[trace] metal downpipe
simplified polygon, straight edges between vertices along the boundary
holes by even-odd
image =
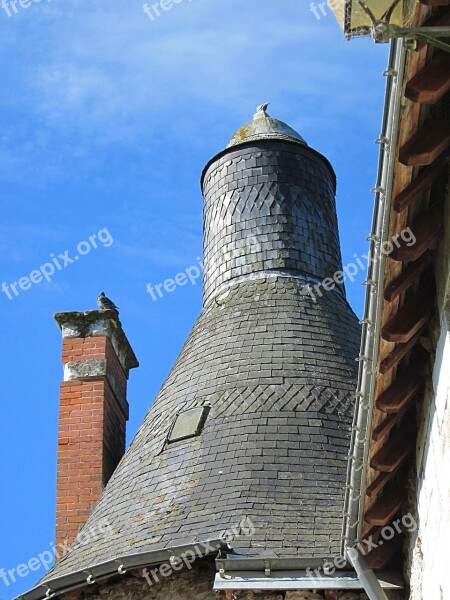
[[[354,568],[359,580],[363,586],[366,593],[370,600],[388,600],[388,599],[372,569],[368,565],[366,560],[356,548],[347,549],[346,556]]]

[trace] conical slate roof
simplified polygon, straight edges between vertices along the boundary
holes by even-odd
[[[339,555],[344,495],[359,342],[359,329],[356,317],[348,305],[342,284],[327,291],[316,285],[341,266],[334,198],[334,174],[325,158],[297,140],[261,139],[229,148],[209,164],[202,179],[205,202],[205,305],[177,360],[83,531],[92,531],[102,519],[111,525],[112,534],[80,543],[48,573],[43,582],[53,588],[66,579],[75,582],[78,574],[107,565],[105,572],[124,563],[124,557],[133,557],[134,565],[156,551],[167,550],[167,557],[179,546],[219,537],[223,531],[236,526],[246,516],[256,529],[252,536],[242,536],[233,542],[234,552],[263,556],[328,558]],[[203,418],[196,436],[171,442],[178,415],[189,408],[203,409]]]

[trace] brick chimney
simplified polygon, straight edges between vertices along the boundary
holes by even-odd
[[[138,362],[115,312],[110,310],[58,313],[54,317],[60,328],[63,339],[62,361],[64,366],[64,380],[61,384],[58,447],[56,526],[56,544],[68,545],[73,541],[100,497],[105,486],[125,452],[125,436],[129,410],[126,394],[127,381],[130,369],[138,367]]]

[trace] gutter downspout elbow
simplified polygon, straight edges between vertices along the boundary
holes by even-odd
[[[389,600],[382,588],[380,583],[372,570],[368,565],[367,561],[355,547],[347,549],[346,556],[354,568],[361,584],[362,584],[365,592],[370,600]]]

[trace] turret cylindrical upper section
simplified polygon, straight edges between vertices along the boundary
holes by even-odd
[[[316,283],[342,269],[335,202],[335,174],[328,160],[309,147],[298,134],[282,122],[268,117],[263,106],[256,114],[252,122],[239,130],[232,138],[228,148],[211,160],[205,168],[202,179],[204,199],[204,298],[205,304],[222,290],[225,284],[236,278],[276,271],[307,278]]]

